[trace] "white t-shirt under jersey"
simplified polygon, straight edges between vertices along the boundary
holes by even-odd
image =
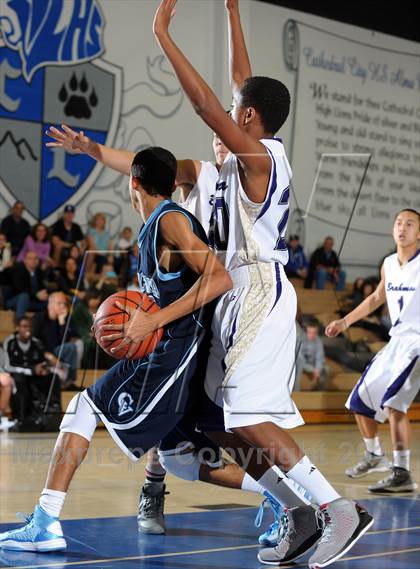
[[[211,215],[216,185],[219,173],[214,163],[202,161],[200,173],[196,183],[189,194],[187,198],[184,202],[179,202],[179,205],[190,212],[199,220],[205,231],[208,235]]]
[[[390,332],[391,336],[407,334],[420,334],[420,248],[415,255],[407,262],[402,267],[399,262],[397,253],[391,255],[385,258],[384,263],[385,283],[385,287],[387,302],[391,319],[393,325]]]

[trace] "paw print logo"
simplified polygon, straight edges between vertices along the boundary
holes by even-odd
[[[94,88],[91,89],[84,73],[80,81],[78,79],[74,72],[68,84],[63,83],[58,95],[59,100],[64,104],[64,114],[69,117],[74,117],[78,119],[89,119],[92,114],[92,108],[96,107],[98,103],[98,98]]]

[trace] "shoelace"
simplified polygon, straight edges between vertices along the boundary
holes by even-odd
[[[316,513],[317,528],[322,530],[322,536],[319,543],[326,543],[330,540],[332,527],[331,518],[327,508],[319,507]]]
[[[163,512],[164,498],[170,492],[163,492],[165,493],[160,493],[154,496],[146,495],[146,499],[143,504],[141,511],[146,517],[153,517],[154,514]]]
[[[289,518],[286,512],[284,512],[281,516],[279,522],[278,538],[277,539],[278,542],[282,541],[288,534],[289,532]]]
[[[268,504],[269,505],[274,515],[276,522],[279,516],[278,511],[279,507],[277,503],[273,501],[268,495],[261,503],[258,510],[254,523],[255,527],[260,528],[261,526],[264,515],[264,510]]]

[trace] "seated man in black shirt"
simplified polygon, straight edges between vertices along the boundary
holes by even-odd
[[[76,244],[83,250],[85,249],[85,238],[81,229],[80,225],[74,222],[75,208],[73,205],[65,205],[63,217],[51,226],[52,236],[53,252],[52,256],[55,266],[59,266],[62,258],[62,254],[72,246]]]
[[[311,256],[308,274],[305,283],[305,288],[312,288],[313,281],[316,280],[316,289],[324,289],[327,280],[333,281],[338,292],[344,290],[346,273],[342,269],[336,252],[333,250],[334,242],[332,237],[326,237],[323,246],[315,250]]]
[[[7,309],[12,309],[16,311],[16,319],[17,321],[24,317],[27,310],[36,311],[42,310],[46,305],[48,294],[46,287],[46,277],[44,272],[40,269],[38,255],[33,251],[29,251],[26,255],[23,263],[18,263],[10,269],[10,280],[13,297],[6,299],[5,305]]]
[[[68,373],[65,382],[65,386],[67,389],[73,385],[76,379],[79,358],[78,349],[75,341],[78,335],[71,321],[69,315],[68,300],[63,292],[55,292],[49,295],[47,309],[34,315],[32,322],[32,330],[33,336],[39,339],[45,347],[47,351],[58,357],[61,363],[67,364],[68,368]],[[84,345],[80,342],[81,351]]]
[[[51,354],[45,352],[44,347],[38,339],[32,337],[30,321],[25,317],[18,321],[16,332],[6,338],[3,345],[5,354],[4,370],[12,375],[17,390],[16,394],[12,399],[12,405],[14,416],[21,422],[35,412],[42,413],[45,409],[45,405],[49,397],[48,410],[60,410],[60,382],[54,378],[52,371],[57,359]],[[51,396],[49,396],[52,381],[53,383]]]
[[[0,231],[5,234],[9,243],[11,243],[12,251],[12,256],[17,256],[23,245],[26,237],[30,234],[30,224],[22,217],[25,209],[24,203],[20,201],[16,201],[11,210],[10,214],[4,218],[1,224]]]

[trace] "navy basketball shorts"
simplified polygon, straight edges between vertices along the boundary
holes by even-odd
[[[196,372],[198,347],[202,337],[189,336],[181,339],[163,339],[151,355],[139,360],[120,360],[111,368],[92,386],[85,391],[83,395],[97,414],[118,446],[131,460],[136,461],[146,452],[172,431],[185,413],[188,407],[190,382]]]

